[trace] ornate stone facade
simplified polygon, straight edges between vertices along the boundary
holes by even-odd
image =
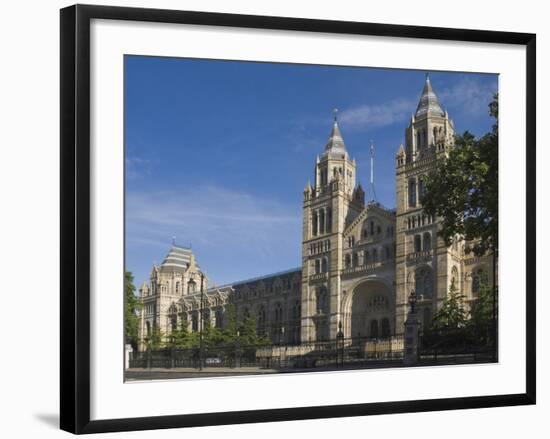
[[[267,335],[275,344],[291,344],[335,338],[341,321],[345,337],[367,337],[380,338],[402,333],[407,311],[409,294],[414,290],[419,298],[417,307],[425,325],[441,305],[453,284],[466,298],[466,306],[475,298],[482,281],[492,282],[492,256],[475,257],[466,251],[467,243],[459,241],[449,248],[437,235],[440,219],[426,216],[420,202],[426,176],[453,146],[454,126],[447,112],[443,110],[427,76],[418,106],[405,131],[405,145],[400,145],[396,158],[396,209],[388,209],[373,201],[365,203],[365,194],[360,184],[356,186],[356,163],[349,155],[336,119],[324,151],[317,157],[313,186],[308,181],[303,194],[302,266],[288,271],[219,287],[208,288],[208,280],[201,271],[191,250],[173,245],[162,265],[153,267],[149,283],[145,282],[139,290],[142,303],[140,334],[141,344],[154,325],[158,325],[164,334],[169,334],[183,318],[191,331],[199,330],[201,309],[204,321],[222,329],[227,323],[227,309],[234,307],[238,321],[251,313],[256,317],[258,333]]]

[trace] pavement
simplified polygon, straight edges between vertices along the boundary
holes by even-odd
[[[399,361],[371,362],[367,364],[357,365],[348,365],[337,367],[333,365],[325,367],[303,368],[280,368],[274,369],[270,368],[250,367],[231,368],[229,367],[206,367],[201,370],[194,368],[133,368],[125,370],[125,381],[139,381],[165,379],[200,378],[231,376],[259,375],[279,373],[297,373],[327,371],[334,371],[392,367],[401,367],[403,362]]]
[[[206,367],[201,370],[194,368],[173,368],[169,369],[163,368],[134,368],[125,370],[125,381],[137,381],[163,379],[178,379],[182,378],[211,377],[236,376],[280,373],[280,370],[251,367],[232,368],[226,367]]]

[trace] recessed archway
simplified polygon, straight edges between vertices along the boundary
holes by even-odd
[[[346,337],[359,338],[369,337],[378,338],[382,336],[386,337],[393,332],[394,324],[394,318],[393,314],[394,304],[391,287],[382,279],[373,278],[364,280],[353,287],[343,304],[344,320],[344,333]]]

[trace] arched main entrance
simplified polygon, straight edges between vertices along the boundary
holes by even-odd
[[[369,279],[360,283],[354,287],[347,301],[343,305],[345,315],[344,324],[344,332],[346,337],[359,338],[385,338],[392,334],[394,326],[394,303],[391,289],[384,281],[377,279]]]

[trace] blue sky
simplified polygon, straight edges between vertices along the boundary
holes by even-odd
[[[376,149],[375,175],[378,201],[389,207],[395,206],[395,153],[404,136],[405,127],[418,102],[427,72],[419,71],[242,62],[127,56],[125,62],[126,256],[126,269],[133,272],[137,284],[148,278],[153,263],[161,263],[175,235],[177,244],[192,247],[199,263],[214,284],[221,284],[297,267],[301,259],[302,194],[307,179],[312,179],[316,156],[324,149],[331,127],[334,107],[339,108],[339,123],[349,154],[357,160],[358,179],[366,190],[369,178],[369,146],[372,139]],[[498,76],[484,74],[429,72],[433,87],[460,133],[467,130],[479,136],[490,130],[492,122],[487,113],[487,105],[498,86]]]

